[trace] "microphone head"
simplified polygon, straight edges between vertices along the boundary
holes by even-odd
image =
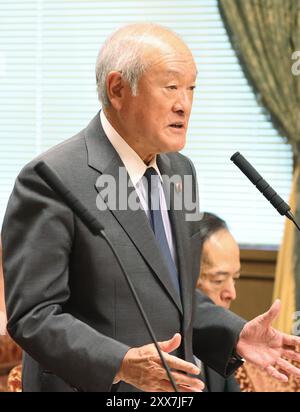
[[[275,191],[263,178],[257,171],[240,152],[236,152],[230,158],[233,162],[245,175],[256,187],[266,198],[281,215],[287,215],[288,211],[290,211],[290,207]]]
[[[236,158],[240,155],[240,152],[236,152],[231,156],[230,160],[234,162]]]
[[[242,171],[256,187],[258,183],[264,179],[262,177],[257,171],[248,161],[240,152],[236,152],[236,153],[232,155],[231,159],[236,166]]]

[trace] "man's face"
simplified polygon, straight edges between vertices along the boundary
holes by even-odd
[[[180,151],[185,146],[187,128],[192,106],[196,77],[196,67],[191,53],[186,49],[179,48],[178,52],[170,50],[167,54],[157,50],[153,51],[146,57],[151,62],[149,67],[139,80],[137,96],[132,96],[131,89],[127,83],[124,88],[122,104],[119,114],[120,123],[122,127],[120,131],[122,136],[140,156],[145,162],[158,153]]]
[[[204,242],[202,254],[200,274],[197,285],[197,287],[209,296],[214,302],[216,304],[225,308],[229,309],[231,302],[236,299],[235,281],[240,277],[240,259],[239,248],[236,242],[229,232],[225,229],[217,232]]]

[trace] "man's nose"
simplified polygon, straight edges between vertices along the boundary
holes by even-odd
[[[188,94],[186,91],[183,91],[179,92],[173,106],[173,111],[182,115],[183,115],[190,112],[191,106],[192,103]]]
[[[236,299],[236,292],[235,285],[233,280],[230,280],[226,285],[226,286],[222,292],[222,299],[229,299],[232,301]]]

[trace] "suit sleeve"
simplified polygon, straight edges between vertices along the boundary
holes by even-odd
[[[67,303],[70,298],[69,277],[69,257],[72,252],[72,245],[74,234],[74,217],[71,211],[36,174],[30,164],[20,173],[9,201],[2,229],[3,255],[6,298],[8,317],[8,330],[13,339],[33,358],[45,368],[60,377],[72,386],[84,391],[109,391],[114,378],[129,347],[100,333],[67,311]]]
[[[203,293],[197,290],[195,294],[193,333],[193,350],[195,355],[211,368],[226,378],[230,376],[237,368],[241,366],[242,362],[234,358],[233,356],[240,333],[246,322],[246,321],[228,310],[216,305]]]

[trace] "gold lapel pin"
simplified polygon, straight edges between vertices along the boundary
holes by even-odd
[[[177,182],[175,185],[175,189],[177,193],[183,192],[182,191],[182,182]]]

